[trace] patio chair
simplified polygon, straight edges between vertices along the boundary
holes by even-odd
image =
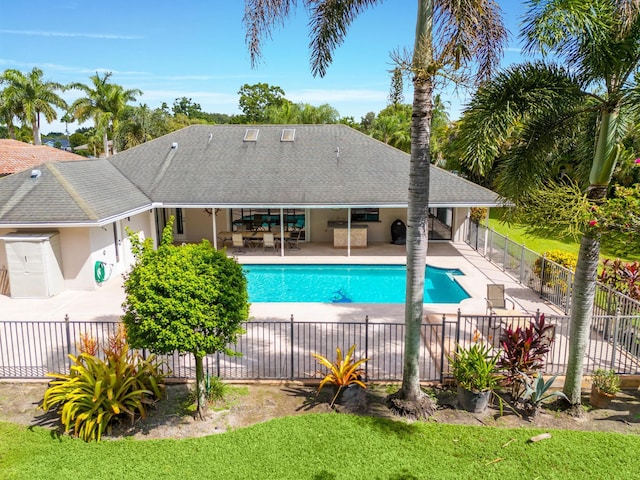
[[[232,236],[232,253],[237,254],[244,254],[245,252],[245,245],[243,237],[241,233],[233,233]]]
[[[515,302],[505,297],[505,288],[504,284],[487,284],[487,290],[486,303],[487,312],[493,315],[508,312],[506,304],[507,301],[511,303],[512,307],[510,314],[516,310],[515,306]]]
[[[275,250],[276,251],[274,234],[272,233],[264,233],[263,238],[263,251],[265,251],[270,248],[272,249],[275,254]]]
[[[286,245],[288,249],[293,250],[299,250],[298,242],[300,237],[302,233],[302,230],[299,230],[295,231],[291,231],[289,236],[286,240]]]

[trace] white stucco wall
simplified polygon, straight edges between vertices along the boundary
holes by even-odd
[[[465,228],[466,219],[469,211],[469,207],[459,207],[453,209],[452,232],[452,241],[457,242],[464,242],[466,233]]]
[[[131,248],[131,242],[127,233],[127,229],[137,233],[141,241],[152,236],[153,226],[153,214],[147,211],[127,218],[120,221],[120,231],[122,232],[120,249],[121,253],[120,261],[117,269],[118,273],[124,273],[135,261]]]
[[[6,251],[4,243],[4,241],[0,240],[0,270],[6,270],[7,268],[7,264]],[[8,233],[14,231],[13,229],[4,229],[0,228],[0,236]]]

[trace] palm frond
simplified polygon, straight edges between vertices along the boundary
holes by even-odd
[[[297,0],[245,0],[245,9],[243,20],[246,31],[245,41],[249,50],[251,62],[251,66],[255,67],[261,56],[262,45],[262,41],[265,36],[270,38],[272,30],[276,26],[281,25],[291,12],[297,5]]]
[[[586,98],[577,81],[565,68],[538,62],[514,66],[481,86],[463,115],[456,141],[462,153],[461,162],[476,174],[482,176],[491,169],[494,163],[514,143],[514,137],[527,121],[535,117],[549,118],[555,116],[560,118],[577,105],[581,104]],[[537,139],[529,137],[527,143]]]
[[[346,1],[328,0],[305,0],[305,4],[310,12],[310,19],[309,24],[311,32],[311,39],[310,44],[311,56],[310,60],[312,75],[321,77],[325,75],[327,67],[332,63],[334,50],[343,43],[349,27],[355,18],[366,9],[381,2],[383,0],[350,0]]]
[[[436,63],[451,64],[455,70],[473,63],[477,65],[477,80],[482,81],[488,79],[498,66],[503,48],[507,38],[507,31],[502,21],[500,8],[496,2],[491,0],[441,0],[435,2],[434,17],[435,23],[433,43],[436,49]]]

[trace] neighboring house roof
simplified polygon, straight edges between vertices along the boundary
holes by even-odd
[[[63,150],[43,145],[38,146],[11,139],[0,139],[0,176],[7,175],[29,169],[47,162],[52,162],[82,160],[86,160],[86,158],[76,154]]]
[[[406,207],[408,202],[409,155],[344,125],[194,125],[169,134],[118,154],[112,158],[44,165],[41,178],[30,178],[30,171],[0,179],[0,226],[36,224],[58,225],[81,224],[103,224],[155,206],[176,207],[334,207]],[[430,205],[434,207],[453,206],[493,206],[501,204],[495,193],[432,165],[430,180]],[[255,141],[245,141],[246,132],[258,132]],[[282,141],[283,134],[296,130],[292,141]]]
[[[40,176],[33,175],[31,171],[22,172],[0,179],[0,224],[7,224],[17,226],[25,226],[42,224],[68,226],[74,225],[110,223],[114,219],[128,216],[151,207],[151,201],[132,184],[106,160],[85,160],[84,161],[51,163],[40,166]]]
[[[68,139],[62,138],[55,138],[57,139],[49,140],[45,140],[44,144],[51,147],[55,147],[57,143],[58,145],[59,143],[60,149],[66,150],[70,148],[70,143]]]
[[[110,160],[122,173],[155,202],[176,206],[184,205],[249,206],[407,206],[410,155],[344,125],[201,125],[191,126],[117,154]],[[435,206],[497,205],[497,194],[437,167],[431,167],[430,204]],[[283,130],[295,130],[293,141],[281,141]],[[245,134],[252,129],[258,130],[256,141],[244,141]]]

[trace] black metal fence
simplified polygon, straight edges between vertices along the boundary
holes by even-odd
[[[467,243],[491,262],[499,266],[522,284],[531,288],[543,298],[549,301],[567,313],[571,312],[571,299],[574,275],[572,271],[534,252],[487,227],[471,221],[467,221]],[[640,302],[633,299],[601,283],[597,283],[593,315],[612,315],[637,316],[640,322]]]
[[[241,356],[208,355],[204,363],[208,374],[227,380],[302,380],[319,378],[317,361],[310,354],[317,353],[334,360],[337,346],[344,352],[356,343],[356,358],[371,358],[365,365],[367,379],[374,381],[400,381],[402,377],[404,348],[404,324],[370,321],[368,317],[359,322],[299,322],[292,318],[287,321],[253,321],[243,324],[246,331],[235,345],[229,346]],[[88,334],[102,342],[118,330],[118,322],[76,322],[67,320],[56,322],[0,321],[0,378],[45,378],[49,372],[69,372],[68,354],[77,355],[81,334]],[[452,354],[457,344],[465,345],[475,341],[485,341],[499,348],[499,334],[507,324],[527,325],[534,317],[472,316],[457,314],[421,325],[420,370],[422,381],[441,381],[449,375],[448,356]],[[597,368],[611,368],[620,373],[640,373],[637,343],[640,333],[635,316],[594,316],[585,362],[586,374]],[[569,318],[565,316],[547,316],[547,320],[555,325],[554,341],[546,363],[545,373],[563,374],[567,365]],[[190,379],[195,377],[195,362],[190,355],[173,354],[160,357],[166,362],[166,370],[171,378]]]

